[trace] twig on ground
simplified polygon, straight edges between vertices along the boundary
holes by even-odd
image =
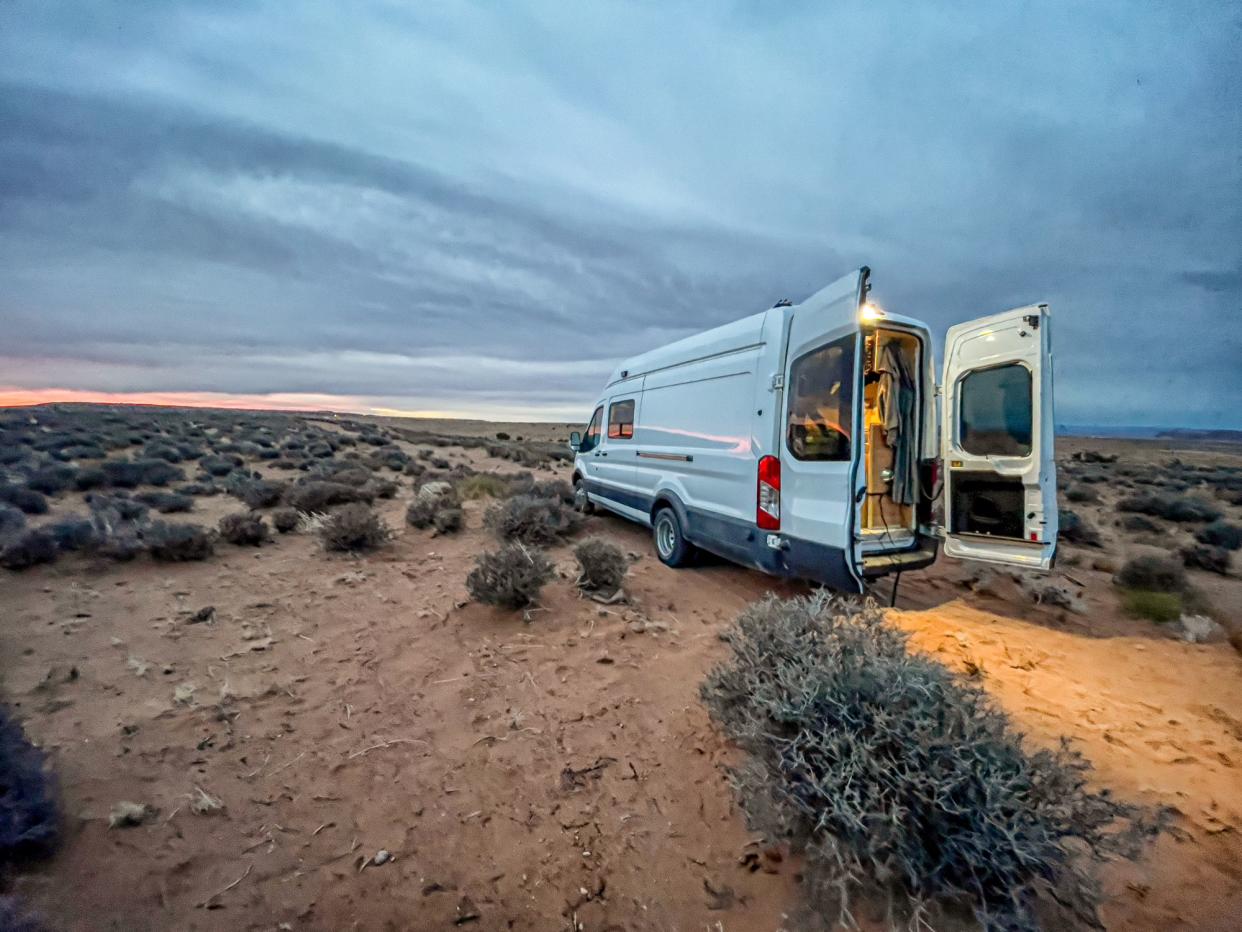
[[[207,908],[211,902],[226,892],[240,884],[253,870],[253,864],[249,864],[242,875],[232,882],[196,905],[200,908]]]
[[[409,743],[429,744],[422,739],[406,738],[398,738],[384,741],[349,754],[348,753],[347,760],[351,760],[364,755],[373,750],[386,748],[396,744]]]

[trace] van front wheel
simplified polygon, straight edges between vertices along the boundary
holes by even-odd
[[[594,506],[589,500],[584,480],[580,477],[574,479],[573,485],[574,501],[573,507],[581,513],[589,515],[594,513]]]
[[[671,508],[665,507],[656,513],[653,523],[653,536],[658,558],[665,565],[676,568],[687,565],[693,557],[694,547],[684,538],[677,515]]]

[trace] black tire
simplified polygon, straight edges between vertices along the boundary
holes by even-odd
[[[657,511],[653,521],[653,540],[658,558],[666,565],[675,568],[687,566],[693,561],[696,548],[685,539],[676,513],[671,507],[664,507]]]
[[[594,505],[588,499],[584,480],[580,477],[575,477],[573,482],[574,500],[574,508],[583,514],[588,515],[593,514],[595,510]]]

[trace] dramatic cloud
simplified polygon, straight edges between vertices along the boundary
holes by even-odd
[[[0,11],[0,389],[241,396],[505,417],[583,417],[616,358],[809,292],[861,263],[872,266],[877,300],[936,327],[1038,299],[1053,304],[1060,422],[1242,426],[1242,340],[1231,326],[1242,304],[1242,176],[1236,67],[1242,25],[1227,5],[1078,4],[964,9],[869,3],[851,11],[814,5],[706,4],[66,4],[11,0]]]

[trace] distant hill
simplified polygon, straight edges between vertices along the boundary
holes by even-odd
[[[1162,438],[1185,440],[1201,440],[1242,444],[1242,430],[1232,429],[1202,429],[1178,428],[1160,431],[1156,436]]]
[[[1145,426],[1085,425],[1062,425],[1057,426],[1057,435],[1068,436],[1126,439],[1149,439],[1194,440],[1242,444],[1242,430],[1221,428],[1213,429],[1154,427]]]

